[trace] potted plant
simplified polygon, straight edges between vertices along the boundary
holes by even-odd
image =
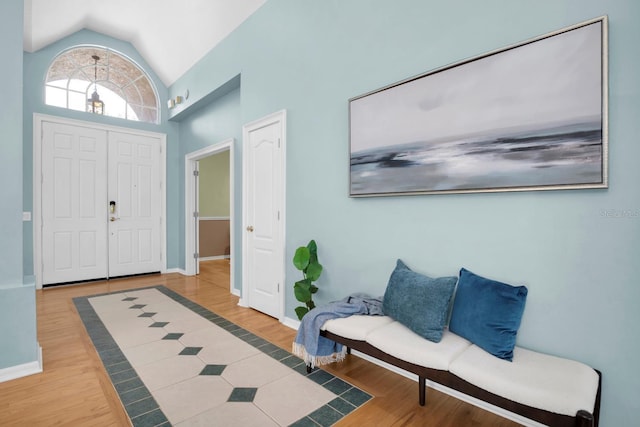
[[[295,311],[300,321],[305,314],[315,307],[315,305],[312,297],[319,289],[312,283],[317,281],[321,274],[323,269],[322,265],[318,261],[316,241],[312,240],[306,246],[302,246],[297,249],[294,255],[293,262],[294,266],[303,273],[303,279],[298,281],[294,285],[294,293],[297,300],[306,305],[296,307]]]

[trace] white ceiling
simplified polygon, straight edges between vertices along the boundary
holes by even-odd
[[[82,29],[89,29],[131,43],[167,86],[173,83],[263,4],[267,0],[25,0],[24,51],[33,52]]]

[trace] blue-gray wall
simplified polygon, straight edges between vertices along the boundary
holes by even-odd
[[[640,195],[638,191],[640,147],[640,95],[639,69],[640,3],[635,0],[496,0],[474,1],[399,0],[373,3],[366,0],[270,0],[169,89],[174,96],[190,90],[190,99],[173,113],[188,113],[191,104],[204,99],[237,74],[241,74],[240,106],[218,106],[238,113],[242,124],[282,109],[287,109],[287,259],[291,258],[296,247],[315,237],[326,270],[319,283],[318,303],[334,300],[356,290],[381,295],[396,259],[400,257],[416,270],[433,275],[455,275],[462,266],[495,279],[528,286],[529,294],[518,342],[522,346],[583,361],[604,372],[602,425],[608,427],[633,425],[640,402],[640,370],[635,355],[640,354],[639,313],[640,288],[634,279],[640,275]],[[605,14],[609,16],[610,104],[610,189],[348,199],[348,99],[387,84]],[[293,319],[296,302],[290,287],[286,299],[286,314]],[[287,283],[293,284],[300,274],[287,264]],[[190,131],[181,128],[181,143]],[[238,232],[236,247],[242,242]]]
[[[178,118],[180,122],[180,154],[182,159],[187,154],[205,147],[233,138],[234,142],[234,159],[229,159],[233,163],[234,183],[236,194],[234,200],[235,226],[234,235],[241,235],[241,217],[242,201],[238,191],[242,188],[242,148],[241,144],[242,132],[242,125],[240,112],[241,100],[240,96],[239,79],[234,79],[235,83],[230,91],[206,101],[203,105],[193,112],[186,112]],[[235,266],[234,276],[236,289],[241,290],[241,262],[237,262]],[[241,240],[233,248],[234,252],[231,256],[240,261],[242,252]],[[180,220],[183,225],[185,212],[184,205],[185,198],[181,197],[178,202],[180,213]],[[181,169],[178,187],[184,190],[184,160],[180,164]],[[178,242],[180,253],[184,254],[185,248],[185,238],[180,238]],[[184,269],[184,256],[180,265]]]
[[[38,347],[36,333],[35,302],[35,284],[23,281],[22,260],[23,255],[22,218],[22,108],[23,102],[22,95],[23,77],[22,79],[23,0],[12,0],[0,3],[0,14],[3,18],[3,23],[0,29],[0,54],[4,62],[0,70],[0,79],[3,83],[0,87],[0,132],[2,136],[0,140],[0,175],[2,208],[0,210],[0,370],[34,362],[38,359]]]
[[[374,3],[366,0],[270,0],[168,90],[174,96],[190,91],[189,100],[172,111],[174,122],[166,122],[166,91],[154,74],[163,109],[163,123],[158,126],[94,117],[42,105],[44,71],[57,52],[76,43],[95,43],[111,47],[147,66],[130,45],[85,30],[24,58],[24,118],[17,83],[21,82],[22,0],[14,0],[0,5],[4,21],[1,47],[6,61],[1,73],[5,81],[0,119],[4,139],[0,147],[0,173],[5,183],[0,218],[3,245],[0,249],[0,287],[29,291],[19,297],[0,294],[0,325],[15,324],[27,352],[1,350],[0,368],[33,360],[35,349],[35,308],[32,285],[22,286],[22,275],[32,275],[32,231],[28,222],[20,236],[22,209],[31,211],[32,185],[31,114],[37,112],[167,133],[167,227],[169,267],[184,267],[184,154],[231,137],[236,138],[236,219],[241,219],[241,125],[281,109],[287,109],[287,259],[291,258],[296,247],[315,237],[326,271],[319,283],[318,303],[329,301],[358,290],[381,295],[396,258],[402,258],[414,269],[433,275],[456,274],[460,266],[496,279],[529,286],[529,296],[518,341],[522,346],[580,360],[604,371],[602,424],[606,427],[634,425],[634,415],[640,407],[640,370],[635,357],[640,351],[640,311],[636,307],[640,291],[634,279],[640,275],[640,216],[607,214],[640,211],[639,170],[640,98],[639,2],[632,0],[496,0],[474,1],[400,0]],[[609,15],[610,111],[610,189],[594,190],[348,199],[348,99],[414,75],[605,14]],[[286,300],[286,314],[293,319],[295,302],[290,285]],[[287,283],[293,284],[300,273],[287,264]],[[13,184],[24,177],[24,195]],[[236,254],[241,245],[241,232],[236,232]],[[15,303],[24,308],[20,313],[8,309]],[[239,287],[241,262],[236,263]]]

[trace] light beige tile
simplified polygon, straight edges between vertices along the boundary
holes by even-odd
[[[180,312],[166,313],[162,312],[164,321],[170,322],[165,328],[170,332],[183,332],[183,333],[195,331],[212,327],[212,323],[200,316],[189,312],[188,313]]]
[[[157,340],[155,341],[129,348],[121,347],[122,350],[126,357],[133,367],[137,367],[164,359],[176,356],[184,349],[184,346],[176,340]]]
[[[216,341],[205,343],[202,350],[198,355],[201,360],[208,364],[230,364],[247,358],[261,353],[259,350],[230,334],[227,334],[219,337]]]
[[[218,376],[198,376],[182,382],[157,390],[153,394],[155,399],[169,420],[174,425],[199,414],[212,408],[216,408],[226,402],[233,389],[228,383]]]
[[[228,338],[230,334],[224,330],[210,323],[210,327],[185,333],[179,340],[186,346],[202,346],[203,343],[208,344],[213,344],[222,339]]]
[[[181,423],[177,424],[177,427],[274,427],[279,426],[272,419],[251,403],[227,402],[220,406],[200,414]]]
[[[156,289],[152,288],[147,289],[143,289],[127,291],[126,293],[126,297],[149,298],[167,298],[165,295]]]
[[[122,294],[112,294],[110,295],[105,295],[97,297],[93,297],[88,299],[89,302],[96,311],[100,310],[105,312],[110,310],[117,309],[128,302],[124,302],[121,300],[127,297]]]
[[[324,405],[335,398],[335,395],[319,385],[297,373],[292,370],[292,373],[276,381],[270,383],[258,389],[254,402],[256,406],[269,415],[278,423],[282,425],[288,425],[298,420]]]
[[[123,302],[124,295],[95,298],[92,304],[112,335],[173,425],[184,427],[215,426],[269,427],[279,425],[289,425],[336,398],[334,394],[285,366],[156,290],[149,289],[126,293],[139,298],[132,302]],[[234,387],[259,387],[254,402],[226,402]],[[206,363],[227,365],[221,376],[199,376]],[[186,346],[203,347],[197,356],[182,356],[178,354]],[[179,332],[185,334],[178,340],[161,340],[168,332]],[[150,324],[161,321],[170,323],[162,328],[149,328]],[[137,317],[144,312],[159,313],[151,317]],[[133,304],[145,304],[144,309],[129,309]]]
[[[183,381],[196,376],[201,372],[205,365],[197,356],[186,356],[178,355],[137,367],[136,370],[142,380],[150,391],[153,391]]]
[[[235,363],[228,365],[222,374],[225,379],[235,387],[260,387],[292,373],[291,369],[267,355],[263,353],[254,356],[247,358]]]

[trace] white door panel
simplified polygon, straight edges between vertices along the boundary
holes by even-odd
[[[160,236],[161,208],[161,189],[159,177],[160,157],[160,146],[156,138],[130,134],[111,132],[109,136],[109,201],[115,202],[115,211],[110,215],[109,226],[109,273],[111,277],[160,271],[161,267]]]
[[[157,137],[129,134],[64,123],[43,121],[40,145],[42,174],[40,196],[41,235],[40,240],[41,284],[48,285],[160,271],[162,259],[161,223],[162,213],[161,139]],[[109,201],[115,201],[115,211],[111,212]]]
[[[42,276],[43,284],[51,284],[107,277],[107,206],[106,199],[107,143],[106,132],[87,128],[44,122],[43,127],[42,158],[42,253],[43,257]]]
[[[246,243],[245,248],[245,280],[247,285],[243,287],[248,305],[274,317],[280,317],[282,313],[283,249],[283,236],[281,218],[284,195],[283,169],[284,165],[282,147],[284,118],[245,126],[245,177],[246,181],[245,194],[246,205],[245,210]]]

